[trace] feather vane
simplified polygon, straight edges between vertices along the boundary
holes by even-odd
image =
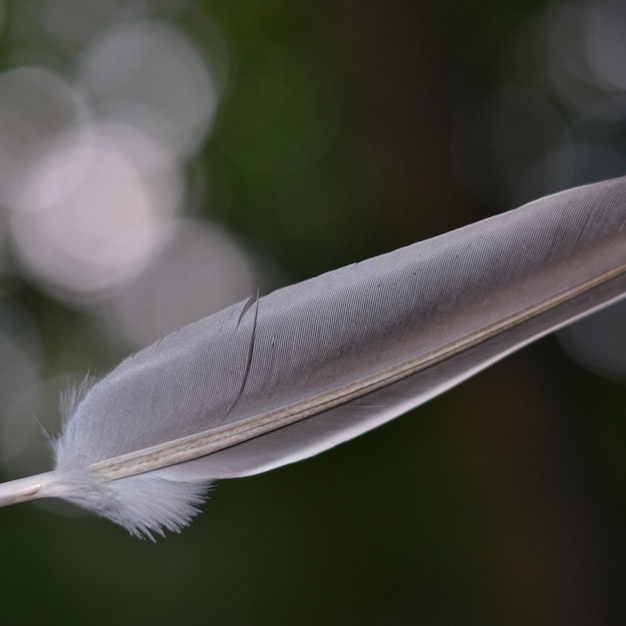
[[[320,276],[274,292],[253,303],[240,303],[177,331],[123,361],[103,379],[82,389],[70,404],[64,427],[55,445],[55,469],[45,474],[0,484],[0,505],[47,497],[62,497],[117,523],[139,537],[182,529],[196,513],[209,485],[213,480],[251,475],[307,458],[367,431],[427,401],[533,340],[626,296],[626,178],[622,178],[562,192],[449,233]]]

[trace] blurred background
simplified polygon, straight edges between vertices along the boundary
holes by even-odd
[[[626,4],[617,0],[350,1],[222,0],[3,0],[0,5],[0,478],[5,481],[51,467],[45,430],[59,430],[59,393],[89,372],[104,373],[123,357],[178,327],[251,295],[463,225],[557,190],[626,173]],[[68,506],[46,502],[0,510],[0,602],[2,623],[292,625],[616,624],[626,619],[623,597],[626,548],[626,310],[622,305],[543,341],[384,428],[308,461],[257,477],[220,484],[190,529],[154,544],[133,539],[120,529]]]

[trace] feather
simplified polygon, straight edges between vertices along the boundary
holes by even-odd
[[[65,423],[54,445],[55,468],[50,472],[0,485],[0,505],[46,497],[64,498],[113,521],[140,537],[183,528],[196,513],[211,481],[255,474],[310,457],[386,422],[432,398],[530,342],[626,295],[626,177],[562,192],[452,232],[320,276],[274,292],[255,301],[238,304],[181,329],[127,359],[98,382],[86,384],[68,404]]]

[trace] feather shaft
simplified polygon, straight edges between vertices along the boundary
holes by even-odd
[[[52,480],[53,472],[44,473],[4,483],[0,483],[0,506],[6,506],[37,499],[46,485]]]

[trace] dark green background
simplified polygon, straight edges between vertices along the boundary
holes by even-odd
[[[56,515],[53,506],[24,505],[0,510],[0,624],[128,624],[295,625],[614,624],[623,619],[626,495],[624,383],[604,381],[575,366],[550,337],[389,425],[316,458],[260,476],[219,484],[192,527],[155,544],[138,541],[109,523],[87,515]],[[549,4],[541,1],[360,1],[215,0],[211,2],[145,3],[156,17],[177,23],[202,47],[211,50],[209,20],[224,29],[237,55],[237,70],[223,98],[210,139],[187,173],[192,186],[211,172],[204,216],[226,225],[290,282],[445,231],[511,207],[496,190],[470,191],[453,166],[451,143],[458,112],[506,80],[502,62],[522,24]],[[28,284],[19,284],[14,295],[35,320],[44,341],[50,372],[57,366],[65,327],[83,325],[91,362],[81,353],[73,358],[83,367],[109,367],[124,354],[124,347],[107,345],[88,317],[57,304]],[[30,2],[7,5],[3,57],[6,70],[22,44],[11,37],[11,14]],[[72,64],[72,59],[57,57],[42,38],[41,47],[55,65]]]

